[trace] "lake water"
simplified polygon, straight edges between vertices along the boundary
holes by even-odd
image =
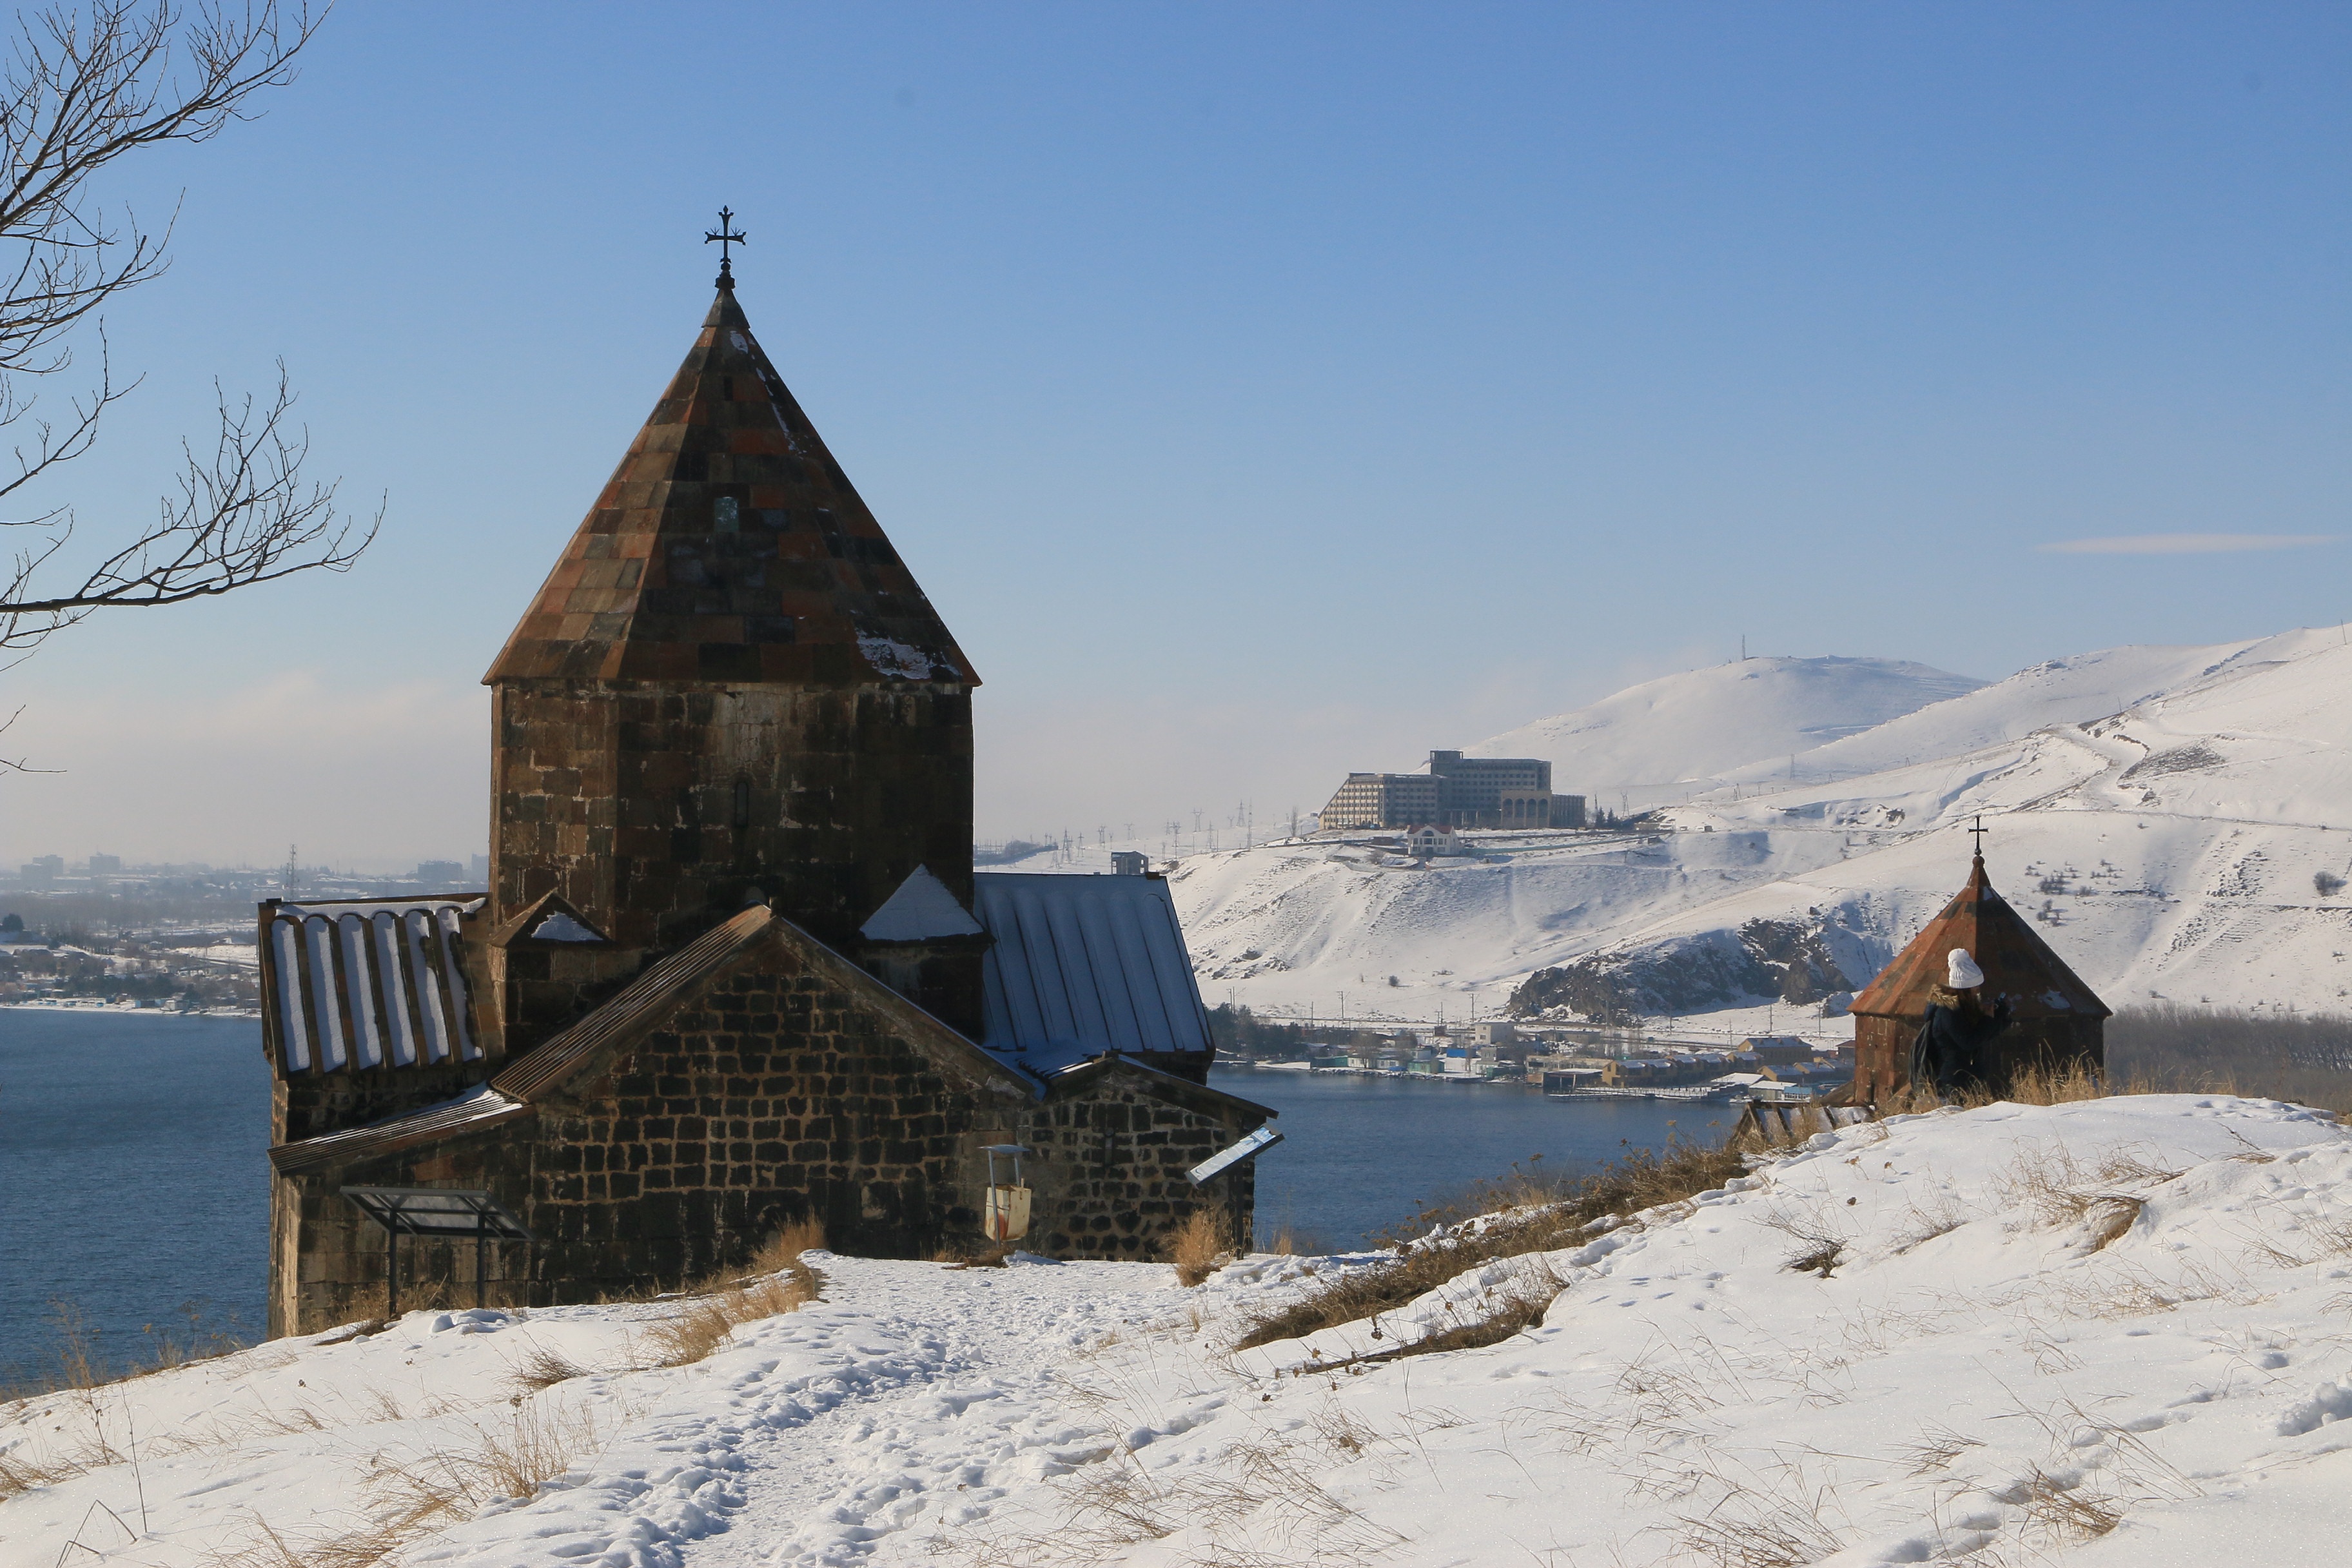
[[[78,1306],[109,1362],[146,1357],[145,1325],[189,1338],[184,1307],[194,1302],[205,1326],[258,1338],[263,1324],[267,1262],[269,1075],[254,1020],[0,1009],[0,1384],[15,1372],[54,1364],[54,1302]]]
[[[1448,1199],[1480,1179],[1500,1176],[1539,1155],[1545,1171],[1580,1174],[1633,1148],[1658,1147],[1675,1136],[1717,1142],[1727,1137],[1735,1111],[1727,1107],[1631,1099],[1549,1100],[1534,1086],[1451,1084],[1424,1079],[1219,1068],[1210,1075],[1213,1086],[1274,1109],[1284,1142],[1257,1157],[1255,1222],[1261,1245],[1288,1226],[1304,1250],[1353,1248],[1410,1216],[1422,1203]]]
[[[109,1362],[144,1358],[149,1324],[184,1339],[192,1303],[206,1326],[257,1336],[264,1322],[268,1227],[268,1075],[254,1020],[0,1009],[0,1385],[55,1362],[54,1302],[79,1309]],[[1539,1153],[1547,1168],[1574,1171],[1679,1133],[1720,1139],[1725,1109],[1637,1100],[1549,1101],[1534,1089],[1250,1069],[1218,1069],[1214,1084],[1276,1110],[1286,1142],[1259,1157],[1257,1215],[1262,1239],[1287,1226],[1304,1241],[1348,1248],[1410,1216],[1418,1203],[1446,1196]]]

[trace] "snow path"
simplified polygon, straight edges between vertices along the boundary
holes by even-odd
[[[982,1517],[997,1498],[1107,1453],[1100,1425],[1071,1404],[1064,1363],[1108,1333],[1166,1314],[1181,1302],[1164,1267],[1037,1264],[971,1270],[811,1254],[834,1299],[744,1330],[593,1464],[531,1503],[477,1520],[415,1560],[456,1563],[511,1562],[519,1552],[621,1568],[754,1564],[803,1568],[864,1563],[891,1537],[927,1537]]]

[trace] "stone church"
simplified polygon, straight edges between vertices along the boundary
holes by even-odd
[[[992,1148],[1019,1147],[1033,1215],[1024,1246],[1059,1258],[1150,1258],[1193,1209],[1210,1205],[1246,1236],[1254,1188],[1245,1141],[1272,1112],[1206,1086],[1213,1045],[1167,884],[1155,875],[975,875],[972,863],[972,668],[756,342],[726,268],[697,341],[485,678],[493,696],[490,886],[485,895],[360,902],[269,901],[260,910],[265,1048],[274,1070],[270,1333],[308,1332],[383,1310],[391,1256],[404,1297],[539,1306],[663,1287],[738,1262],[782,1225],[814,1216],[840,1251],[910,1258],[981,1246]],[[345,1188],[481,1191],[528,1228],[528,1241],[388,1240]]]

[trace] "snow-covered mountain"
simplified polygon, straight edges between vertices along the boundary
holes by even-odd
[[[1491,840],[1484,858],[1412,866],[1363,843],[1299,842],[1184,859],[1171,875],[1207,997],[1280,1012],[1368,1016],[1492,1016],[1534,972],[1563,971],[1532,994],[1591,1013],[1593,1002],[1732,1029],[1818,1011],[1822,995],[1863,983],[1948,899],[1968,870],[1968,822],[1982,815],[1993,884],[2042,921],[2052,945],[2115,1005],[2150,1001],[2308,1010],[2352,1008],[2352,897],[2331,883],[2352,875],[2352,647],[2333,628],[2209,647],[2127,647],[2053,662],[1905,712],[1796,754],[1752,757],[1745,767],[1706,754],[1681,771],[1723,777],[1636,833]],[[1687,706],[1671,690],[1643,698],[1643,710],[1676,712]],[[1722,686],[1718,670],[1675,679]]]
[[[1685,799],[1741,767],[1774,758],[1780,762],[1983,687],[1983,681],[1911,662],[1867,658],[1759,657],[1644,681],[1582,709],[1541,719],[1466,749],[1474,756],[1534,756],[1552,761],[1558,791],[1584,794],[1612,811],[1640,810]]]

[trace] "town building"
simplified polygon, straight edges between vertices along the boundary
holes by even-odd
[[[1321,832],[1432,826],[1527,830],[1583,826],[1584,797],[1552,794],[1550,763],[1538,759],[1469,758],[1457,751],[1433,751],[1427,771],[1420,773],[1350,773],[1316,819]]]
[[[1453,827],[1425,824],[1407,828],[1403,835],[1401,847],[1406,855],[1423,858],[1453,857],[1475,853]]]
[[[1319,831],[1403,828],[1436,821],[1439,815],[1439,780],[1426,773],[1350,773],[1317,818]]]
[[[840,1251],[910,1258],[982,1247],[994,1150],[1021,1149],[1031,1249],[1065,1258],[1150,1258],[1200,1208],[1246,1237],[1254,1192],[1247,1157],[1194,1180],[1273,1113],[1205,1084],[1213,1047],[1166,881],[1128,863],[1114,876],[975,875],[972,862],[972,667],[759,345],[723,267],[714,304],[683,363],[485,678],[493,697],[490,849],[484,893],[260,907],[264,1044],[273,1072],[270,1332],[305,1332],[382,1311],[394,1277],[406,1303],[448,1298],[529,1307],[660,1289],[743,1262],[778,1227],[815,1218]],[[488,1194],[529,1239],[387,1239],[352,1196],[365,1187]]]

